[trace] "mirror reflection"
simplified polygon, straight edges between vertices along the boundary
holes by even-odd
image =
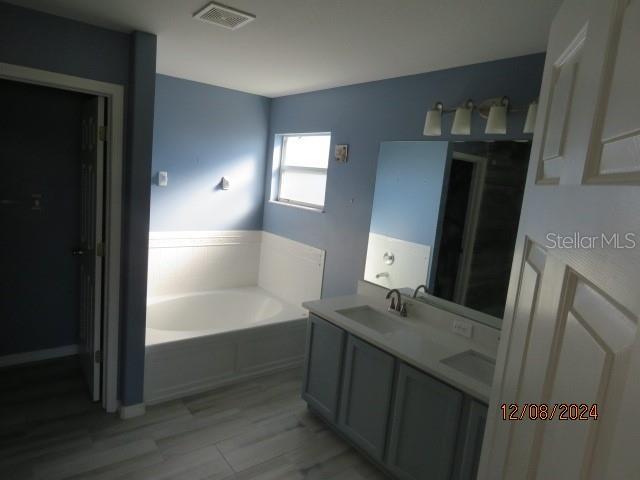
[[[462,142],[431,141],[382,142],[379,154],[364,279],[387,288],[396,288],[410,295],[420,286],[418,298],[444,305],[458,304],[481,314],[478,319],[488,316],[500,319],[503,315],[531,145],[528,141]]]

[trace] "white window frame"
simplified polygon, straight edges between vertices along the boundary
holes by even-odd
[[[286,147],[287,142],[286,139],[292,137],[319,136],[329,136],[329,141],[331,146],[331,132],[311,132],[307,133],[299,133],[277,134],[280,144],[280,152],[278,178],[276,202],[318,210],[323,210],[326,202],[326,185],[328,174],[328,160],[326,168],[295,166],[289,166],[285,165]],[[312,174],[324,175],[325,179],[325,197],[321,205],[304,202],[292,199],[284,198],[281,195],[281,190],[283,175],[284,171],[301,172]],[[328,157],[330,157],[331,147],[329,147]]]

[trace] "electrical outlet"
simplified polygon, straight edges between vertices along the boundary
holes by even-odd
[[[472,338],[473,330],[473,326],[470,322],[463,320],[454,320],[452,327],[452,331],[457,334],[464,337],[468,338]]]

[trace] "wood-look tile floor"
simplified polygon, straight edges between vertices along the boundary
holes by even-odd
[[[292,480],[305,479],[338,480],[382,479],[387,478],[309,412],[300,397],[301,373],[299,369],[266,376],[224,388],[151,407],[144,416],[124,421],[101,410],[99,405],[90,402],[75,357],[0,370],[0,479],[71,479]]]

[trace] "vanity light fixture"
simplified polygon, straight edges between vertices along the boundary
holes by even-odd
[[[534,133],[535,123],[536,118],[537,114],[537,108],[538,106],[537,101],[533,101],[529,106],[527,112],[526,118],[523,130],[523,133],[529,134]]]
[[[470,135],[471,131],[471,114],[474,107],[473,101],[469,99],[465,103],[464,105],[458,107],[455,111],[455,113],[451,133],[455,135]]]
[[[471,135],[472,114],[475,110],[482,118],[487,119],[485,134],[502,135],[507,134],[507,117],[509,113],[522,113],[527,112],[523,132],[530,135],[534,131],[537,108],[537,100],[532,102],[526,107],[513,108],[508,97],[489,98],[479,103],[474,102],[470,99],[455,109],[446,109],[442,102],[438,101],[427,113],[423,132],[423,136],[442,136],[442,114],[455,113],[451,130],[451,135]]]
[[[441,127],[443,107],[443,102],[436,102],[433,108],[427,112],[423,134],[425,136],[440,136],[442,132]]]
[[[488,134],[506,134],[507,128],[507,110],[509,105],[509,101],[508,97],[503,97],[492,104],[489,111],[485,133]]]

